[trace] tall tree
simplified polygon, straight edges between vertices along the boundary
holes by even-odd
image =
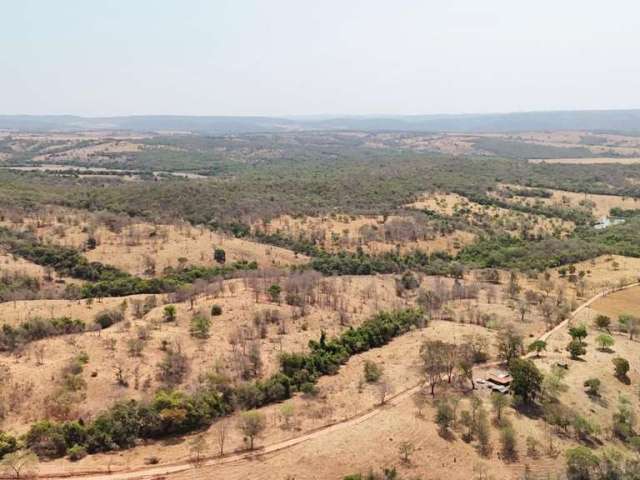
[[[420,350],[420,354],[423,364],[423,371],[430,386],[431,395],[435,396],[435,386],[442,381],[442,376],[446,370],[447,366],[446,361],[446,354],[448,350],[448,344],[439,340],[431,340],[423,343]]]
[[[521,398],[525,403],[529,403],[535,400],[540,393],[543,379],[543,375],[532,361],[527,359],[517,358],[510,362],[509,369],[512,379],[511,387],[513,394]]]

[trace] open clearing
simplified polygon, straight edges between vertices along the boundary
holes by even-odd
[[[553,195],[549,198],[544,198],[538,197],[532,198],[514,197],[511,202],[531,206],[538,204],[548,205],[559,208],[580,208],[591,211],[596,219],[608,217],[612,208],[631,209],[640,208],[640,199],[636,198],[613,195],[582,193],[550,189],[544,189]],[[521,188],[527,188],[514,185],[503,185],[504,187]]]
[[[306,238],[328,251],[336,251],[345,250],[354,252],[359,248],[368,253],[376,254],[399,250],[403,253],[418,249],[428,252],[443,251],[453,254],[474,241],[475,235],[462,229],[451,232],[442,232],[439,227],[424,220],[408,216],[392,215],[387,217],[379,216],[373,217],[341,215],[321,217],[299,217],[283,216],[273,219],[266,224],[253,226],[268,234],[281,234],[293,238]]]
[[[614,319],[623,314],[629,314],[640,318],[640,286],[616,292],[608,295],[596,301],[592,306],[593,309]]]
[[[619,286],[633,283],[640,278],[640,259],[615,255],[605,255],[587,261],[575,263],[574,266],[577,272],[584,271],[587,284],[587,291],[592,294],[608,289]],[[553,270],[553,277],[559,281],[562,277],[558,274],[558,269]],[[568,288],[573,289],[574,285],[568,282]]]
[[[225,250],[227,262],[245,261],[257,261],[261,267],[279,267],[303,263],[309,260],[303,255],[298,255],[287,249],[256,243],[200,227],[194,227],[184,223],[176,224],[154,224],[139,220],[116,221],[112,215],[92,214],[63,209],[54,208],[36,215],[8,216],[1,224],[11,228],[30,231],[43,241],[84,250],[90,237],[96,240],[96,248],[85,252],[85,256],[90,260],[112,265],[133,274],[143,276],[161,274],[166,267],[197,266],[214,266],[213,252],[216,247]]]
[[[585,164],[621,164],[628,165],[640,163],[640,158],[616,157],[595,157],[591,158],[565,158],[543,159],[530,159],[528,162],[540,164],[540,163],[547,164],[578,164],[576,165]]]
[[[321,378],[319,385],[321,395],[315,400],[298,395],[289,402],[297,413],[293,423],[286,426],[276,406],[264,407],[269,424],[262,440],[267,446],[267,453],[256,452],[242,457],[208,461],[205,466],[196,469],[189,467],[188,441],[163,442],[161,462],[166,458],[169,462],[168,466],[148,467],[157,477],[183,480],[213,476],[228,479],[267,479],[291,476],[302,479],[338,478],[354,472],[366,473],[374,465],[396,466],[400,473],[411,475],[438,475],[457,480],[470,479],[480,465],[498,479],[519,479],[527,464],[533,474],[545,476],[557,471],[557,455],[561,450],[575,445],[575,440],[566,435],[553,438],[554,455],[531,458],[524,450],[525,438],[532,437],[542,444],[548,441],[543,420],[526,416],[510,410],[506,414],[516,430],[520,447],[517,460],[511,463],[503,463],[498,452],[494,451],[486,459],[478,457],[474,446],[460,440],[461,431],[455,427],[451,438],[445,439],[438,434],[437,427],[430,419],[435,415],[434,405],[429,401],[420,417],[410,395],[401,395],[397,401],[390,400],[386,407],[377,407],[375,390],[361,382],[362,365],[367,358],[383,364],[396,392],[402,392],[416,385],[421,379],[416,356],[421,340],[439,338],[446,340],[461,334],[482,333],[482,327],[435,321],[431,326],[399,337],[383,348],[375,349],[353,358],[334,376]],[[93,455],[73,464],[64,463],[66,473],[103,470],[106,463],[115,471],[141,467],[140,459],[158,455],[158,445],[153,443],[133,450],[105,455]],[[573,362],[565,382],[573,387],[562,398],[563,403],[574,406],[585,402],[579,396],[581,382],[594,372]],[[417,448],[409,465],[399,460],[398,447],[402,441],[410,441]],[[545,369],[566,356],[555,346],[552,351],[535,361]],[[242,438],[233,431],[227,441],[226,452],[242,451]],[[610,366],[609,357],[601,358],[594,355],[588,359],[603,370]],[[59,471],[60,460],[42,466],[41,473],[44,479],[48,471]],[[568,336],[565,329],[551,338],[552,345],[562,345]],[[602,396],[611,396],[616,387],[611,380],[605,379]],[[204,435],[214,451],[216,425]],[[607,405],[601,405],[597,418],[609,415]],[[288,439],[304,436],[305,440],[288,447]],[[469,408],[468,400],[463,399],[459,408]],[[90,475],[91,480],[108,478],[100,475]],[[139,478],[134,470],[125,478]],[[336,425],[327,429],[317,430],[322,425]],[[349,428],[340,428],[340,423],[346,421]],[[353,421],[368,410],[372,413]],[[591,315],[587,308],[579,315]],[[387,447],[371,449],[372,444]],[[497,430],[491,433],[496,443]],[[488,403],[485,395],[481,394],[484,404]]]
[[[454,193],[436,193],[424,195],[416,201],[405,206],[409,208],[432,211],[442,215],[463,219],[470,224],[481,228],[498,225],[514,235],[518,235],[524,232],[530,235],[547,235],[554,232],[560,235],[565,235],[573,231],[575,225],[571,222],[557,218],[550,218],[539,215],[530,214],[491,205],[484,205],[471,201],[465,197]]]

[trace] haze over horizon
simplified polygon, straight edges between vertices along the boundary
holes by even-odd
[[[450,114],[574,110],[627,109],[640,108],[640,65],[635,60],[640,39],[640,4],[629,0],[616,1],[615,8],[606,8],[601,2],[569,0],[560,3],[543,0],[530,6],[502,0],[454,0],[444,5],[414,0],[341,2],[329,0],[320,4],[280,0],[267,3],[254,0],[209,2],[194,0],[179,2],[142,0],[134,3],[117,0],[99,4],[74,0],[53,3],[40,0],[29,0],[5,5],[4,25],[0,32],[0,58],[5,74],[0,77],[0,114],[65,114],[90,116],[147,115],[169,114],[182,115],[261,116]]]

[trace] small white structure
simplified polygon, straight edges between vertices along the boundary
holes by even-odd
[[[620,224],[625,223],[624,219],[617,218],[603,217],[594,225],[594,229],[595,229],[599,230],[608,228],[608,227]]]

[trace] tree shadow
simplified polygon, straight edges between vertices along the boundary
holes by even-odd
[[[456,436],[451,429],[442,430],[444,429],[438,429],[438,433],[441,438],[449,442],[452,442],[456,440]]]
[[[622,376],[616,376],[617,379],[622,383],[626,385],[630,385],[631,383],[631,382],[630,378],[626,375]]]
[[[591,394],[587,393],[588,398],[594,403],[604,408],[608,408],[609,404],[609,402],[603,397],[599,394]]]
[[[536,420],[542,418],[544,414],[543,408],[540,404],[533,402],[524,403],[514,404],[513,407],[516,412],[528,418]]]
[[[503,452],[499,452],[498,456],[504,463],[508,463],[509,464],[518,462],[519,458],[517,450],[513,452],[508,452],[510,453]]]
[[[169,437],[165,439],[162,440],[161,443],[164,446],[172,446],[179,445],[185,442],[186,441],[185,437],[179,436],[175,436],[173,437]]]
[[[581,437],[577,440],[584,445],[592,449],[600,447],[604,445],[604,442],[596,438],[592,437]]]

